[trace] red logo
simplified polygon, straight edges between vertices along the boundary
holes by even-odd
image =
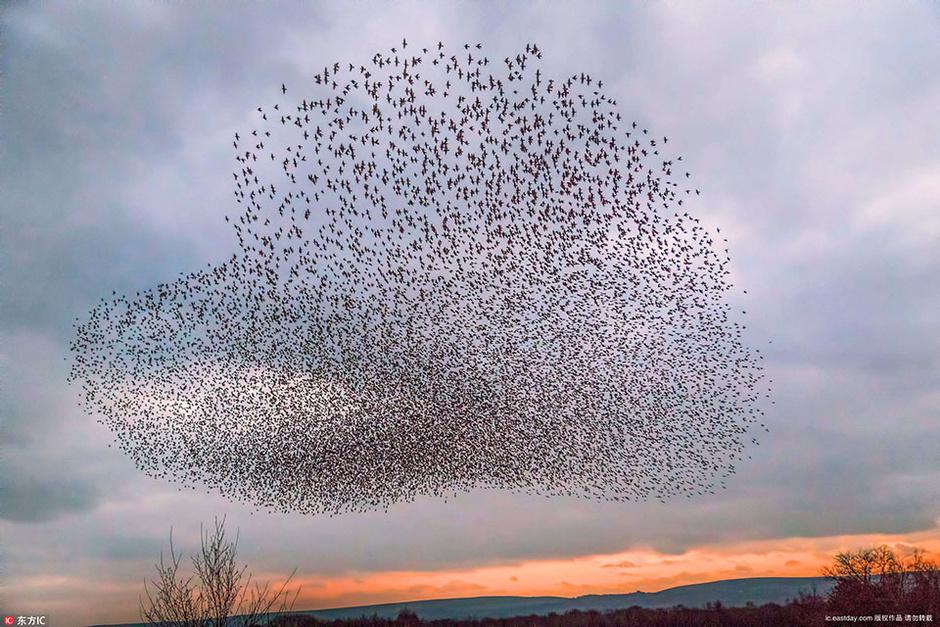
[[[9,616],[9,615],[4,617],[4,625],[14,625],[15,620],[13,616]]]

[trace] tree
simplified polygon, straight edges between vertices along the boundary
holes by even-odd
[[[909,575],[908,597],[913,607],[922,608],[923,613],[929,613],[935,616],[940,615],[940,569],[936,563],[925,558],[923,550],[915,549],[907,564],[907,571]]]
[[[899,557],[887,546],[882,546],[840,553],[836,556],[834,565],[823,570],[824,574],[836,582],[829,596],[829,607],[833,610],[859,613],[904,612],[933,610],[940,599],[940,572],[935,564],[924,557],[923,551],[916,550],[906,559]]]
[[[169,560],[161,553],[159,562],[155,564],[156,576],[144,585],[144,596],[139,599],[141,620],[145,622],[171,627],[247,627],[259,624],[266,617],[276,616],[291,609],[299,593],[299,587],[292,596],[287,588],[294,577],[296,570],[276,589],[268,582],[261,584],[253,581],[246,565],[239,566],[236,560],[238,532],[232,541],[226,536],[225,519],[216,518],[212,530],[200,526],[201,550],[191,557],[193,573],[187,576],[181,572],[182,553],[177,553],[174,546],[172,528],[170,534]]]

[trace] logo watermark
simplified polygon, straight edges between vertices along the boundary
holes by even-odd
[[[934,622],[934,618],[933,614],[875,614],[871,615],[825,615],[825,622],[842,623],[896,622],[923,623],[930,623]]]

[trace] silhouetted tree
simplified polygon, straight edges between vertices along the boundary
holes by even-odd
[[[394,624],[399,627],[412,627],[421,624],[421,620],[416,613],[408,609],[402,609],[398,614]]]
[[[226,538],[225,519],[216,519],[212,530],[201,527],[201,549],[191,559],[194,573],[187,576],[181,573],[182,554],[175,551],[171,529],[168,560],[161,551],[160,559],[156,566],[157,576],[144,584],[144,596],[139,599],[141,619],[145,622],[170,627],[248,627],[292,608],[300,588],[291,596],[287,588],[296,571],[276,590],[269,582],[262,584],[253,581],[245,566],[239,566],[236,561],[238,533],[233,541]]]
[[[906,559],[897,556],[890,547],[883,545],[875,547],[840,553],[835,557],[833,566],[824,569],[824,574],[834,580],[835,584],[829,596],[828,606],[831,611],[858,614],[875,614],[885,612],[908,613],[914,612],[929,613],[936,611],[940,598],[940,576],[936,564],[926,559],[922,550],[917,549]]]

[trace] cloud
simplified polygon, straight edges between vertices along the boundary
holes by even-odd
[[[0,500],[7,578],[30,583],[16,588],[17,600],[60,599],[57,621],[132,618],[137,588],[94,592],[108,581],[139,581],[172,525],[181,535],[221,512],[242,529],[243,557],[257,569],[284,573],[296,566],[323,576],[416,569],[436,571],[650,548],[676,557],[702,545],[719,546],[745,540],[933,529],[940,514],[940,461],[935,454],[940,322],[940,238],[935,220],[939,89],[940,29],[932,4],[851,6],[790,7],[786,5],[581,3],[441,6],[419,3],[351,9],[346,5],[189,5],[91,2],[44,11],[24,2],[6,10],[2,131],[5,152],[0,184],[3,237],[3,492]],[[133,292],[223,258],[232,244],[221,217],[231,197],[229,137],[274,83],[304,80],[326,60],[367,56],[405,34],[411,39],[483,41],[494,52],[537,41],[557,74],[589,69],[614,90],[624,113],[671,137],[704,193],[688,210],[728,235],[734,275],[749,325],[745,337],[763,347],[775,392],[765,420],[771,429],[722,494],[680,502],[619,504],[477,492],[444,503],[425,499],[395,507],[388,515],[352,515],[331,519],[275,515],[142,477],[115,448],[102,427],[78,411],[64,378],[72,320],[112,290]],[[105,606],[127,597],[131,615],[107,614]],[[55,577],[64,573],[91,583],[77,592]],[[358,601],[391,600],[407,591],[392,585],[385,594]],[[701,575],[691,570],[668,579],[668,586]],[[81,614],[93,598],[101,612]],[[639,583],[648,589],[664,582],[653,577]]]
[[[615,568],[619,569],[634,568],[638,567],[637,563],[627,560],[618,562],[605,564],[601,567],[606,568]]]
[[[95,486],[77,481],[59,478],[52,481],[18,473],[6,475],[0,484],[0,518],[16,522],[43,522],[53,520],[69,514],[92,509],[100,500],[100,494]]]

